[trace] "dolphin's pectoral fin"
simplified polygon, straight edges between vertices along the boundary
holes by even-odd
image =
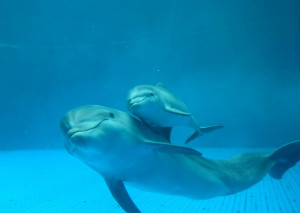
[[[191,116],[191,113],[183,111],[179,109],[167,106],[166,105],[165,110],[168,112],[173,113],[178,115],[187,116]]]
[[[172,127],[166,127],[152,126],[148,125],[149,127],[160,135],[164,138],[170,143],[171,139],[171,135]]]
[[[270,169],[269,173],[272,177],[276,179],[280,179],[287,170],[295,165],[299,160],[300,162],[300,140],[299,140],[287,144],[281,147],[274,152],[270,155],[270,159],[275,161],[276,162],[274,166]]]
[[[195,131],[185,142],[185,144],[186,144],[195,139],[198,137],[203,135],[203,133],[208,133],[212,131],[216,130],[220,128],[223,128],[223,126],[217,125],[219,126],[215,126],[201,127],[200,126],[199,131]]]
[[[153,149],[153,151],[159,152],[172,153],[176,153],[185,154],[201,156],[203,155],[199,152],[195,150],[190,148],[173,145],[168,144],[164,143],[151,142],[151,141],[149,142],[145,142],[148,144],[149,148]]]
[[[114,198],[123,209],[125,212],[130,213],[140,213],[140,211],[133,202],[130,197],[122,181],[110,178],[105,178],[106,183],[111,193]]]

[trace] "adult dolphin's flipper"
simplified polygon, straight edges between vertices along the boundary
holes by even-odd
[[[111,193],[114,198],[123,209],[125,212],[130,213],[141,213],[141,212],[136,206],[131,199],[122,181],[111,178],[105,178],[106,183]]]
[[[300,161],[300,140],[299,140],[287,144],[279,148],[270,155],[270,159],[276,161],[275,165],[271,168],[269,172],[270,176],[276,179],[280,179],[287,170],[292,167],[299,161]]]
[[[223,126],[219,125],[215,126],[201,127],[200,126],[199,130],[194,132],[185,142],[185,144],[189,143],[190,142],[198,137],[203,135],[204,133],[208,133],[212,131],[216,130],[220,128],[223,128]]]

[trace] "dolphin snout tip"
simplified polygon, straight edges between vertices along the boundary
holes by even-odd
[[[131,106],[134,105],[134,101],[135,100],[131,99],[127,102],[127,106]]]
[[[70,124],[69,123],[65,118],[64,116],[61,120],[60,124],[60,128],[63,134],[66,135],[67,135],[70,129]]]
[[[76,133],[80,131],[77,129],[70,129],[66,134],[67,137],[70,138]]]

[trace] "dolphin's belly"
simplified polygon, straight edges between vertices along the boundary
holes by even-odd
[[[163,106],[159,105],[153,105],[155,106],[149,105],[151,106],[144,106],[140,108],[136,109],[135,114],[145,122],[151,125],[155,125],[163,127],[169,127],[179,125],[191,125],[191,120],[190,116],[183,116],[173,113],[166,111],[166,110]]]
[[[211,170],[214,168],[202,166],[194,159],[183,154],[173,153],[160,153],[158,152],[144,159],[138,161],[134,167],[130,168],[126,171],[124,171],[119,175],[123,181],[134,187],[149,191],[174,195],[183,196],[195,199],[206,199],[227,194],[229,190],[220,179],[216,172]]]
[[[141,189],[148,191],[188,197],[196,199],[207,199],[218,196],[222,196],[230,192],[223,182],[220,177],[218,169],[213,162],[205,159],[197,155],[189,154],[185,154],[178,152],[169,152],[163,149],[162,151],[156,150],[155,146],[150,146],[145,142],[136,143],[134,142],[122,144],[124,141],[124,137],[123,140],[114,141],[114,146],[106,152],[101,152],[96,149],[89,150],[81,153],[79,147],[76,152],[76,156],[92,168],[105,177],[110,177],[119,180]]]

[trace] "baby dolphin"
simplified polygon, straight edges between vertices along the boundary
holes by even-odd
[[[168,144],[161,136],[133,117],[121,111],[97,105],[79,107],[70,111],[64,115],[61,121],[61,129],[66,138],[65,147],[70,154],[77,157],[90,167],[103,176],[112,195],[126,213],[139,213],[140,211],[132,201],[125,187],[124,183],[150,191],[198,199],[207,199],[236,193],[246,189],[257,183],[268,173],[274,178],[280,179],[285,172],[300,160],[300,140],[285,145],[271,153],[248,153],[224,160],[214,160],[202,157],[200,153],[192,149]]]
[[[188,138],[185,143],[188,143],[199,136],[223,127],[224,126],[216,126],[200,127],[194,117],[190,112],[185,104],[181,100],[165,89],[163,83],[159,83],[155,86],[149,85],[139,85],[135,87],[128,92],[127,99],[127,107],[129,111],[140,119],[155,130],[159,131],[163,135],[168,139],[170,139],[170,133],[172,128],[179,125],[192,127],[195,131],[193,135]]]

